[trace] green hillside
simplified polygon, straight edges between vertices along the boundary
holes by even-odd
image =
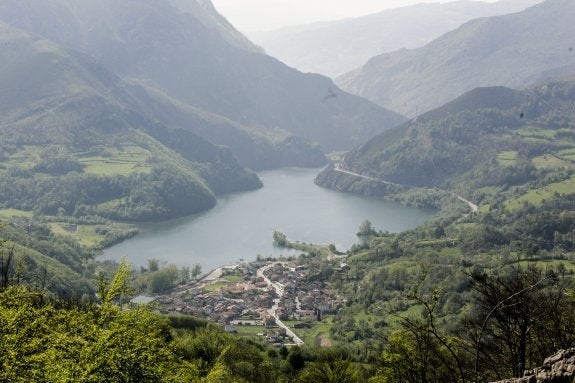
[[[572,296],[575,267],[575,136],[573,122],[575,82],[558,82],[521,92],[501,87],[477,89],[400,127],[378,136],[347,154],[338,165],[327,168],[315,181],[321,185],[344,191],[374,195],[416,205],[439,208],[437,215],[420,227],[397,234],[382,232],[365,223],[360,227],[361,241],[349,251],[345,260],[349,270],[338,272],[339,260],[319,268],[318,279],[337,288],[340,294],[349,298],[347,307],[330,318],[329,334],[334,343],[365,351],[365,358],[377,361],[378,371],[371,381],[392,382],[422,381],[421,376],[434,381],[490,382],[513,376],[522,376],[523,371],[541,365],[546,357],[560,349],[574,347],[573,316],[575,308]]]
[[[423,115],[403,126],[382,134],[347,154],[340,165],[343,169],[369,177],[376,181],[384,181],[414,187],[435,187],[461,193],[480,203],[484,194],[493,188],[514,190],[518,199],[526,189],[564,182],[571,179],[575,164],[570,154],[575,147],[575,140],[571,118],[575,85],[571,82],[550,84],[522,92],[500,87],[492,88],[478,88],[442,107]],[[362,186],[371,193],[385,194],[391,190],[390,185],[380,182],[370,182],[365,178],[355,177],[332,168],[323,172],[318,178],[319,184],[345,190],[361,190]]]
[[[0,25],[0,36],[2,40],[0,76],[2,116],[0,120],[0,184],[3,207],[34,211],[39,214],[94,215],[115,219],[136,220],[164,219],[206,210],[215,203],[214,194],[257,188],[262,185],[256,176],[242,169],[227,149],[218,148],[191,132],[181,129],[171,129],[138,113],[133,96],[126,91],[121,80],[84,56],[64,49],[46,40],[26,34],[5,25]]]

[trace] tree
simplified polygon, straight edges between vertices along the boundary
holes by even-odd
[[[333,360],[331,359],[326,361],[319,361],[311,363],[309,367],[304,370],[301,375],[299,381],[303,383],[359,383],[359,375],[349,360],[337,359]]]
[[[570,284],[569,279],[551,270],[544,273],[540,268],[530,266],[526,268],[514,267],[489,275],[484,272],[476,270],[470,274],[476,295],[469,321],[474,330],[471,335],[475,345],[475,368],[476,381],[480,380],[479,371],[490,372],[489,378],[496,378],[512,376],[521,376],[526,369],[541,364],[544,358],[561,348],[573,347],[575,343],[575,330],[572,318],[575,311],[575,307],[566,293]]]
[[[179,275],[180,283],[183,284],[187,283],[190,280],[191,276],[191,272],[189,267],[185,266],[179,269]]]
[[[153,273],[149,274],[148,286],[147,289],[149,293],[159,293],[168,290],[178,285],[179,279],[179,272],[176,265],[171,264]]]
[[[273,236],[274,245],[278,246],[279,247],[285,247],[288,243],[286,236],[282,233],[278,231],[274,231]]]
[[[305,360],[300,347],[297,346],[290,349],[286,360],[293,370],[298,371],[302,369],[305,365]]]
[[[122,298],[132,296],[134,291],[129,284],[129,280],[131,272],[131,268],[127,263],[125,259],[122,259],[114,276],[111,282],[108,282],[103,275],[100,275],[98,283],[98,289],[99,297],[102,303],[103,307],[107,307],[111,306],[113,301],[117,299],[121,307],[122,302]]]
[[[377,234],[370,221],[366,219],[361,224],[357,233],[357,236],[362,237],[372,236]]]
[[[197,277],[201,275],[202,271],[201,265],[198,263],[197,263],[193,265],[193,266],[190,273],[192,279],[196,279]]]
[[[435,355],[435,351],[437,344],[419,321],[417,326],[413,323],[409,326],[401,326],[404,328],[394,331],[388,338],[388,342],[382,356],[381,367],[370,382],[401,383],[421,383],[425,382],[436,381],[443,377],[441,369],[441,362]]]
[[[155,272],[159,270],[159,264],[158,260],[154,259],[149,259],[148,262],[148,271],[151,272]]]
[[[0,245],[0,290],[6,289],[10,284],[15,270],[14,269],[13,260],[14,262],[14,246],[7,248],[3,241]]]
[[[412,292],[407,295],[416,305],[422,307],[421,316],[408,316],[401,318],[400,327],[389,336],[383,354],[381,367],[372,381],[376,383],[384,382],[389,383],[423,383],[447,381],[452,382],[468,382],[468,375],[466,365],[466,352],[468,345],[463,339],[451,335],[440,326],[437,316],[438,307],[442,296],[441,289],[435,288],[427,294],[423,286],[433,269],[423,265],[419,279]]]
[[[168,320],[143,308],[121,311],[113,302],[126,291],[127,264],[122,263],[112,281],[108,283],[101,283],[102,306],[75,307],[51,302],[43,292],[33,291],[23,286],[11,286],[0,292],[0,382],[21,382],[44,381],[49,382],[156,382],[199,381],[198,370],[195,365],[179,358],[170,348],[171,336]]]

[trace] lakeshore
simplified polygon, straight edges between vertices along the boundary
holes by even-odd
[[[212,270],[222,265],[234,263],[241,259],[249,261],[256,260],[257,256],[265,257],[296,256],[302,252],[274,247],[271,240],[274,232],[279,230],[290,238],[296,238],[303,243],[333,244],[343,252],[359,241],[355,235],[361,223],[366,219],[372,222],[373,226],[383,231],[398,232],[419,226],[435,214],[434,210],[414,208],[376,198],[337,192],[317,186],[313,182],[319,169],[285,168],[258,173],[264,184],[263,188],[256,191],[229,195],[219,198],[215,208],[197,215],[167,222],[139,225],[139,235],[105,250],[99,259],[118,261],[125,258],[136,267],[145,266],[150,258],[166,264],[175,264],[179,267],[200,264],[203,270]]]

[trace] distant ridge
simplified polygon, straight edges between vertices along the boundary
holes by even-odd
[[[478,86],[493,86],[500,85],[517,88],[531,85],[538,76],[549,76],[554,70],[561,71],[575,64],[575,55],[573,39],[575,32],[575,2],[568,0],[547,0],[516,14],[484,18],[468,22],[457,30],[448,33],[421,48],[410,50],[403,50],[375,57],[361,68],[338,78],[337,83],[347,90],[411,117],[418,115],[441,105]]]
[[[543,0],[506,0],[491,2],[460,0],[440,4],[424,3],[384,11],[361,17],[289,27],[271,31],[247,33],[250,38],[265,49],[267,53],[304,72],[320,73],[333,78],[363,66],[371,57],[403,48],[415,48],[420,47],[447,32],[455,29],[471,19],[517,12]]]

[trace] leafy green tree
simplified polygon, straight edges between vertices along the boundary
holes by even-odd
[[[332,360],[312,362],[300,375],[299,381],[303,383],[359,383],[359,375],[358,373],[349,360],[337,359]]]
[[[243,383],[244,381],[237,378],[233,374],[227,366],[223,362],[218,362],[211,370],[209,373],[202,381],[206,383]]]
[[[190,272],[190,275],[192,279],[195,279],[201,275],[202,271],[201,265],[199,263],[195,263],[197,264],[194,264]]]
[[[413,319],[408,321],[403,321],[400,329],[394,331],[388,338],[388,343],[382,355],[381,366],[376,375],[370,382],[405,383],[452,382],[463,381],[447,346],[440,341],[432,332],[425,321]]]
[[[289,351],[286,360],[291,367],[294,371],[298,371],[304,368],[305,364],[305,360],[302,351],[300,347],[296,346],[297,347],[292,347]]]
[[[363,237],[376,235],[377,233],[373,227],[371,222],[370,221],[366,219],[361,224],[357,233],[357,236]]]
[[[180,359],[171,349],[171,335],[167,320],[143,308],[135,310],[122,311],[113,302],[126,291],[127,267],[124,262],[111,282],[101,284],[101,306],[77,307],[58,307],[49,301],[43,292],[32,291],[23,286],[11,286],[0,292],[0,382],[164,382],[199,381],[199,371],[195,364]]]
[[[111,281],[107,281],[103,275],[100,275],[98,283],[98,294],[104,308],[112,307],[113,301],[117,300],[121,305],[123,301],[132,296],[134,292],[133,288],[130,285],[130,281],[131,267],[127,263],[125,259],[122,259],[114,276]]]
[[[155,272],[159,270],[159,263],[157,259],[149,259],[148,262],[148,271],[151,272]]]
[[[159,293],[168,290],[177,286],[180,281],[180,275],[176,265],[169,265],[155,272],[148,275],[148,287],[147,289],[149,293]]]
[[[2,241],[0,244],[0,291],[7,288],[11,283],[15,269],[14,268],[14,246],[8,247],[6,241]]]
[[[286,236],[282,233],[278,231],[274,231],[273,236],[273,241],[275,245],[281,247],[285,247],[288,243]]]

